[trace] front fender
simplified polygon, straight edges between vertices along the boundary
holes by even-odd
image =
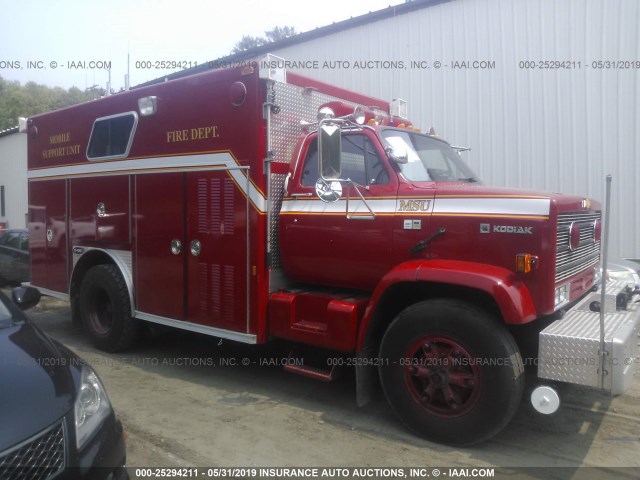
[[[377,285],[368,303],[358,333],[357,348],[358,352],[363,348],[365,337],[376,309],[385,292],[394,284],[410,282],[422,282],[470,288],[487,293],[494,299],[501,313],[504,322],[508,324],[525,324],[537,318],[537,314],[533,300],[527,287],[513,272],[501,267],[473,262],[450,260],[415,260],[400,264],[386,274]]]

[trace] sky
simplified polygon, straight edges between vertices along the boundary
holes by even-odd
[[[277,26],[293,26],[297,32],[303,32],[401,3],[405,0],[325,0],[310,2],[295,0],[233,0],[224,2],[211,0],[57,0],[0,0],[0,76],[8,80],[17,80],[23,84],[29,81],[66,88],[75,86],[83,90],[95,85],[106,87],[109,77],[107,66],[111,65],[111,86],[116,91],[124,86],[128,52],[131,86],[171,73],[177,68],[163,69],[162,61],[188,67],[210,61],[229,54],[234,45],[244,35],[263,36],[265,31]]]

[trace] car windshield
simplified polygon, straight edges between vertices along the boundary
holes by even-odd
[[[382,132],[382,136],[388,146],[396,152],[407,153],[407,163],[398,163],[401,172],[407,180],[418,182],[436,181],[449,182],[461,181],[468,182],[479,182],[477,177],[464,163],[457,152],[449,146],[446,142],[420,134],[392,129],[387,129]]]

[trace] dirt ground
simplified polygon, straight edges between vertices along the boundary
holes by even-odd
[[[325,383],[288,373],[275,365],[285,353],[271,346],[249,346],[195,334],[173,331],[149,338],[127,353],[105,354],[92,347],[84,334],[72,326],[68,304],[46,297],[28,314],[43,330],[69,347],[90,363],[100,375],[128,435],[127,447],[128,465],[132,467],[165,466],[203,466],[274,467],[297,466],[362,467],[377,466],[436,467],[568,467],[563,470],[526,471],[529,478],[584,478],[584,472],[593,472],[595,478],[612,478],[613,474],[640,479],[640,373],[629,393],[614,399],[597,391],[568,385],[561,389],[562,407],[554,416],[546,417],[534,413],[525,398],[511,423],[494,439],[475,447],[460,449],[435,444],[419,439],[405,429],[381,397],[363,409],[356,406],[354,373],[348,370],[337,381]],[[636,467],[623,470],[610,470],[616,467]],[[221,366],[224,360],[234,365]],[[598,469],[577,469],[586,466]]]

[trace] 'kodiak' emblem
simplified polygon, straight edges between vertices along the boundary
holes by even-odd
[[[400,203],[398,209],[399,212],[426,212],[430,210],[431,199],[426,200],[400,200]]]
[[[501,225],[493,225],[493,233],[504,233],[525,234],[533,234],[532,227],[513,226]]]

